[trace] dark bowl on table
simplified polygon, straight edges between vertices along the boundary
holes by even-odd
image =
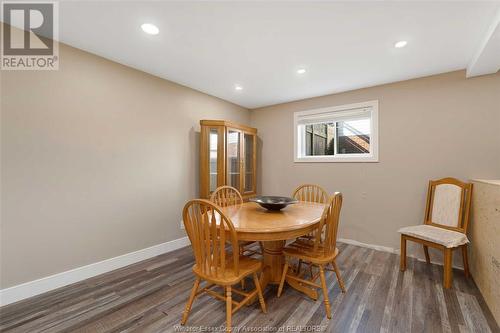
[[[264,208],[265,208],[272,211],[278,211],[284,208],[288,205],[293,204],[298,202],[298,200],[292,198],[279,196],[255,196],[257,197],[250,198],[249,201],[255,202],[257,203]]]

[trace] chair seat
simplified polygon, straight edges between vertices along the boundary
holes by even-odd
[[[247,276],[261,270],[262,265],[261,261],[250,257],[244,256],[239,256],[239,271],[237,275],[232,266],[233,266],[233,257],[226,258],[226,267],[224,273],[219,273],[218,277],[214,277],[215,272],[210,276],[204,274],[202,270],[195,264],[193,267],[193,272],[201,278],[212,282],[219,285],[233,285],[237,283]]]
[[[397,231],[400,233],[409,236],[417,238],[436,243],[442,245],[447,248],[452,248],[460,246],[469,243],[467,236],[463,233],[433,226],[424,224],[423,225],[411,226],[402,228]]]
[[[320,264],[329,263],[335,259],[338,254],[338,248],[335,248],[335,251],[329,253],[325,253],[324,248],[320,246],[314,251],[314,241],[307,239],[299,239],[285,247],[283,252],[285,256],[293,257],[314,263]]]

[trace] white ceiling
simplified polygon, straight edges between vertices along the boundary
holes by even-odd
[[[169,80],[173,81],[249,108],[263,106],[466,68],[479,52],[500,7],[500,2],[268,2],[82,2],[60,2],[60,41]],[[146,35],[139,27],[146,22],[159,26],[160,34],[155,36]],[[408,46],[402,49],[394,49],[393,44],[399,40],[408,40]],[[300,76],[296,74],[296,68],[305,67],[308,73]],[[243,91],[234,91],[235,83],[243,87]]]

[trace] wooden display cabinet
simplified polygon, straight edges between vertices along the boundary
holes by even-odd
[[[256,165],[257,129],[223,120],[201,120],[200,151],[200,198],[209,198],[210,194],[219,186],[227,185],[237,188],[245,199],[256,195]]]

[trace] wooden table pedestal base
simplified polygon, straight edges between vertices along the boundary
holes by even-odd
[[[282,276],[284,263],[285,259],[283,253],[283,249],[285,245],[285,241],[266,241],[262,243],[264,248],[263,259],[264,268],[260,278],[260,283],[263,291],[269,284],[279,285]],[[318,295],[316,290],[303,285],[296,281],[291,279],[286,279],[286,281],[290,286],[317,301]]]

